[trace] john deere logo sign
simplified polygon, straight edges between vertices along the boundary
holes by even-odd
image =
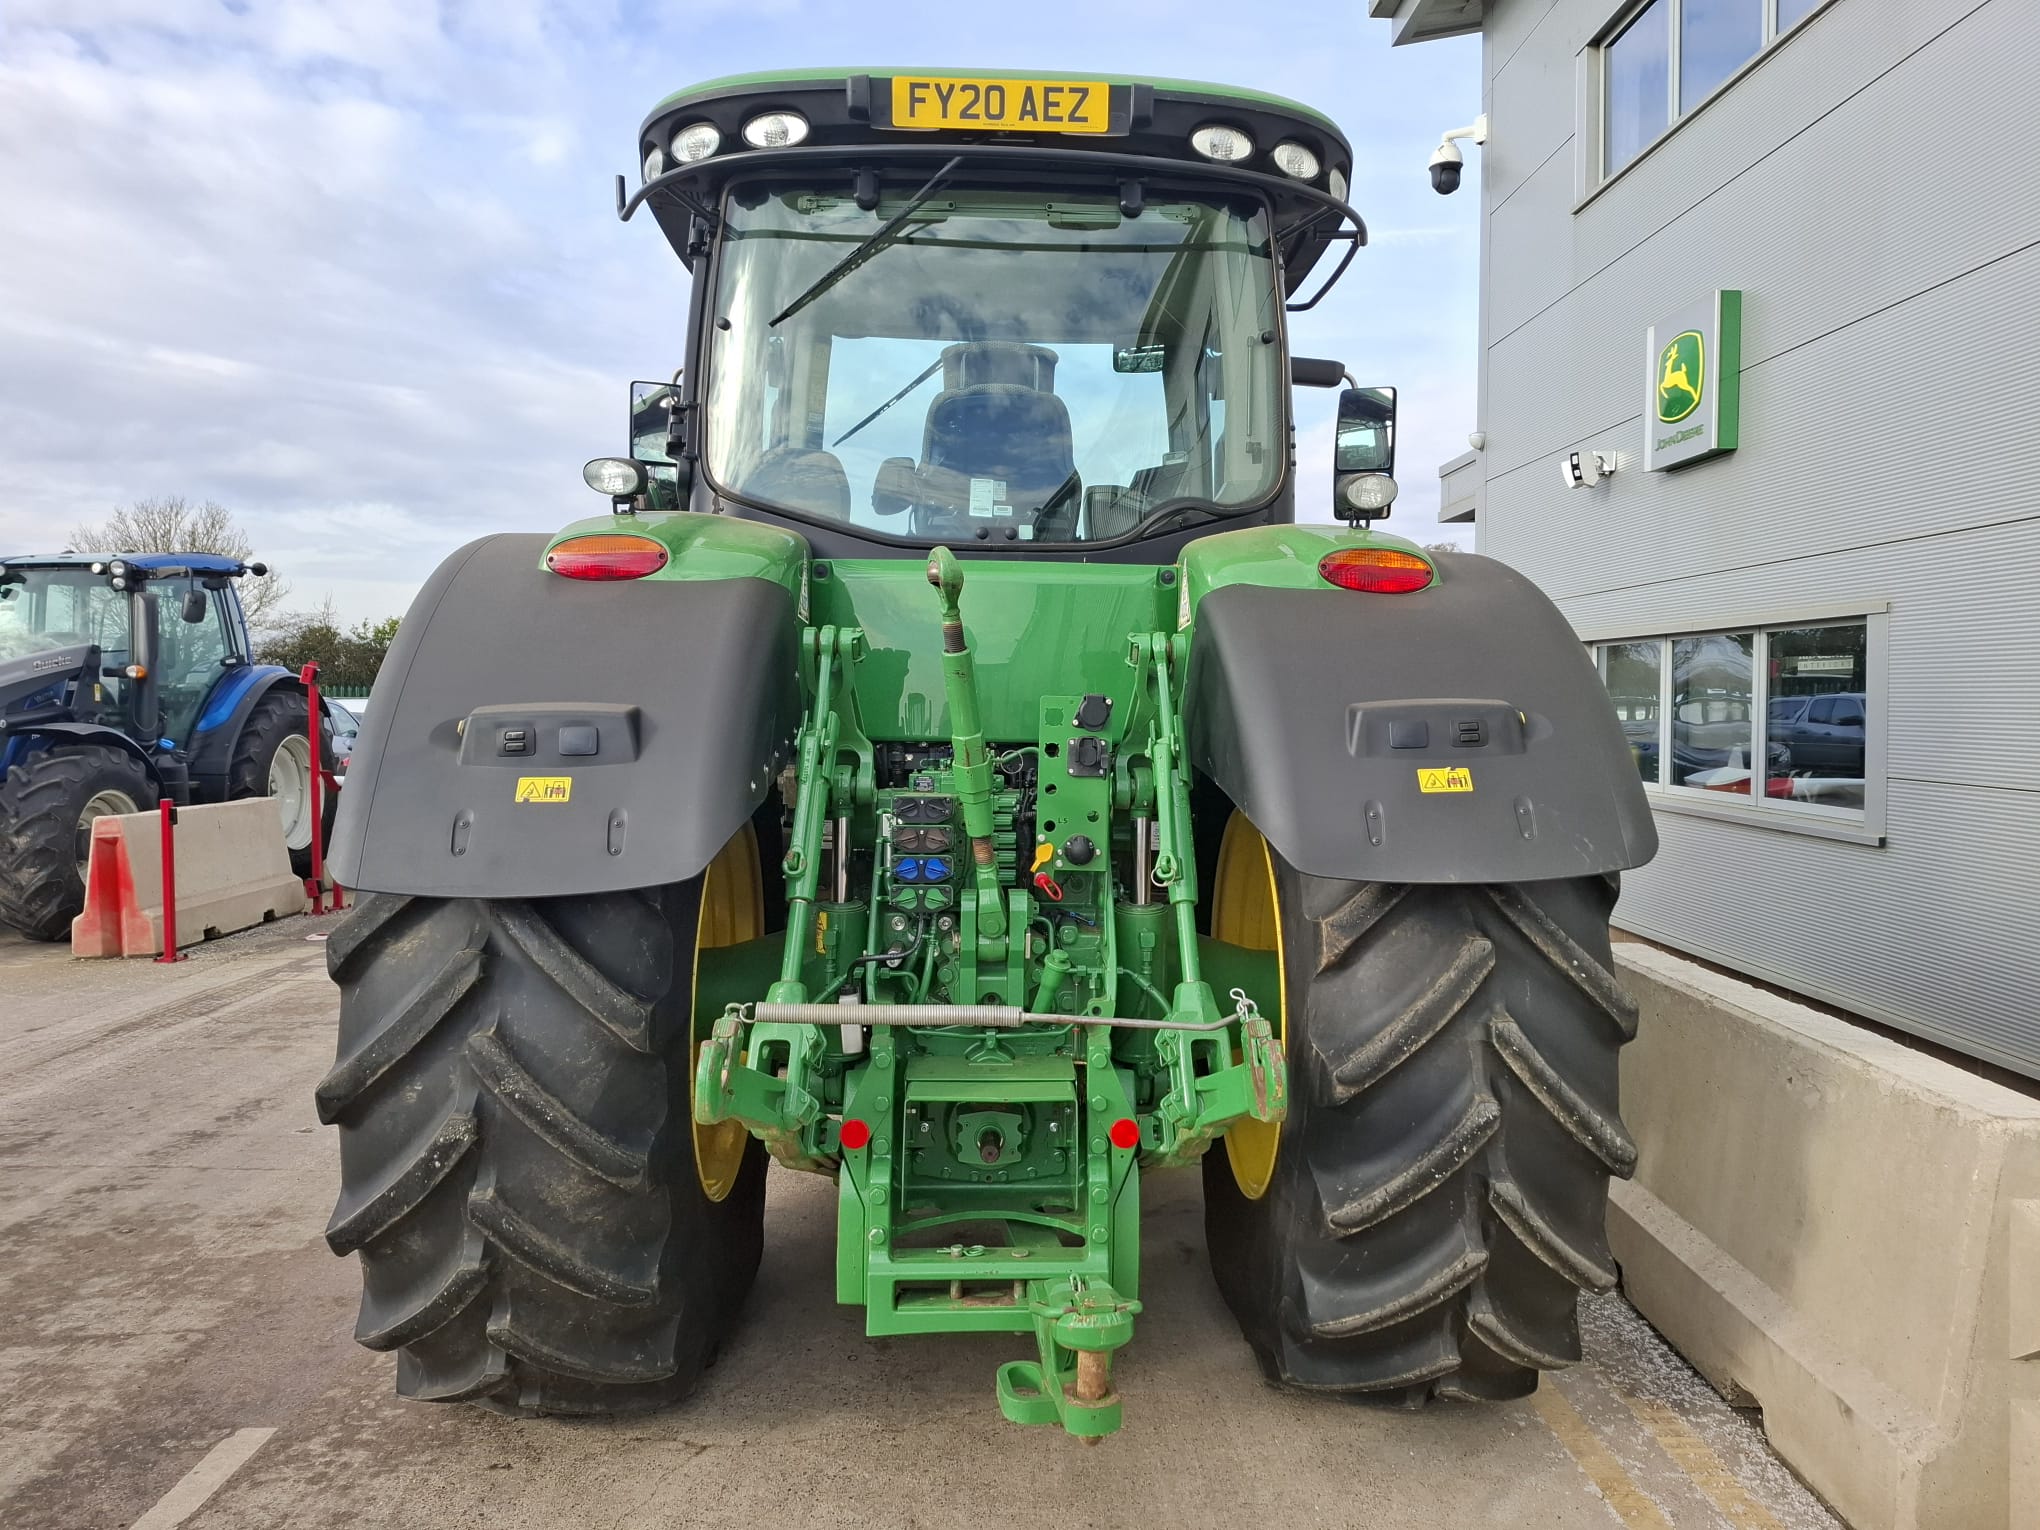
[[[1645,410],[1645,467],[1652,470],[1677,467],[1735,449],[1738,443],[1740,363],[1740,291],[1721,290],[1676,310],[1651,327],[1646,337],[1649,368]]]
[[[1687,330],[1677,335],[1661,352],[1657,388],[1657,418],[1667,424],[1681,422],[1699,407],[1704,389],[1705,344],[1702,334],[1696,330]]]

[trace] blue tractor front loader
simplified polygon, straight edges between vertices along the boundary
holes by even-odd
[[[295,866],[308,872],[313,832],[306,692],[290,669],[256,663],[235,580],[267,573],[260,563],[197,553],[0,557],[0,922],[38,940],[62,939],[82,904],[92,822],[100,816],[152,810],[163,799],[189,804],[275,796]],[[322,765],[331,766],[331,721],[322,717]]]

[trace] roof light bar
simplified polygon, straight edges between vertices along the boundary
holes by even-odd
[[[805,141],[809,134],[809,124],[806,118],[798,113],[789,111],[774,111],[750,118],[740,130],[745,143],[754,148],[778,148],[795,146]]]
[[[1225,124],[1206,124],[1195,129],[1190,137],[1190,145],[1195,152],[1212,161],[1224,163],[1242,162],[1253,157],[1255,147],[1252,137],[1241,128]]]

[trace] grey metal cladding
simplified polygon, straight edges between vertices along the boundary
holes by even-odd
[[[1640,864],[1656,851],[1656,834],[1622,729],[1593,669],[1561,615],[1526,579],[1489,558],[1444,554],[1435,586],[1402,596],[1224,586],[1199,602],[1184,702],[1188,754],[1298,870],[1322,877],[1428,883],[1522,881],[1606,872]],[[1468,770],[1471,790],[1423,791],[1419,770]],[[1399,748],[1389,733],[1394,723],[1423,724],[1422,744]],[[1479,743],[1459,743],[1452,729],[1479,722]]]
[[[2040,442],[2020,383],[2040,356],[2040,196],[2025,142],[2040,99],[2034,6],[2015,0],[1838,0],[1789,37],[1582,206],[1558,162],[1528,175],[1490,205],[1484,274],[1482,547],[1528,572],[1587,637],[1650,636],[1881,610],[1884,660],[1871,679],[1886,738],[1870,769],[1883,787],[1883,846],[1814,838],[1775,827],[1661,811],[1662,854],[1626,877],[1617,923],[1674,946],[2040,1077],[2040,658]],[[1721,286],[1744,291],[1741,450],[1672,474],[1641,472],[1646,325],[1668,308]],[[1615,0],[1502,0],[1487,36],[1495,136],[1508,138],[1518,109],[1541,151],[1557,103],[1518,107],[1616,15]],[[1623,471],[1594,490],[1567,490],[1552,464],[1570,448],[1618,453]],[[1577,117],[1593,120],[1575,85],[1565,86]]]
[[[1897,830],[1884,848],[1860,846],[1666,814],[1658,819],[1665,847],[1656,864],[1625,875],[1615,920],[1620,927],[2033,1075],[2040,1064],[2040,896],[2034,892],[2033,867],[2040,862],[2040,794],[1896,780],[1889,785],[1888,813]]]
[[[1563,152],[1574,132],[1573,57],[1570,52],[1543,46],[1540,30],[1538,46],[1522,48],[1489,82],[1486,108],[1490,116],[1491,136],[1480,152],[1482,184],[1489,209],[1512,198],[1528,178],[1550,160],[1568,177],[1571,173],[1570,155]]]
[[[2036,513],[2031,486],[2040,482],[2040,434],[2005,409],[2006,386],[2040,356],[2040,249],[2033,249],[1887,308],[1847,328],[1742,369],[1742,448],[1731,456],[1670,474],[1640,472],[1641,404],[1647,366],[1641,322],[1625,338],[1631,414],[1614,428],[1581,419],[1577,438],[1510,472],[1495,471],[1491,450],[1483,526],[1483,548],[1520,566],[1572,613],[1576,597],[1631,589],[1640,616],[1650,609],[1645,589],[1789,559],[1802,582],[1821,578],[1816,561],[1853,549],[1996,525]],[[1625,472],[1594,491],[1567,490],[1552,465],[1560,450],[1575,445],[1622,452]],[[1745,335],[1768,328],[1779,299],[1765,292],[1744,293]],[[1941,557],[1930,545],[1885,556],[1885,566],[1910,570]],[[1842,408],[1838,393],[1855,378],[1876,379],[1872,397]],[[1499,391],[1490,402],[1490,423],[1519,407]],[[1887,593],[1875,564],[1852,564]]]
[[[1489,423],[1489,459],[1498,473],[1554,450],[1571,434],[1622,420],[1637,410],[1630,339],[1669,301],[1732,285],[1764,298],[1763,315],[1746,315],[1745,365],[1752,364],[2040,239],[2040,203],[2010,157],[1975,152],[1977,143],[2018,141],[2040,94],[2028,21],[2002,0],[1943,30],[1931,46],[1903,48],[1923,27],[1918,8],[1858,0],[1818,17],[1576,214],[1557,161],[1494,213],[1486,322],[1491,392],[1532,390]],[[1963,102],[1924,132],[1920,102]],[[1874,24],[1883,10],[1905,10],[1910,22],[1881,33]]]
[[[331,860],[339,882],[362,890],[445,897],[523,897],[577,895],[672,883],[698,874],[765,798],[800,717],[794,602],[783,586],[760,579],[587,582],[558,577],[540,567],[546,535],[485,537],[450,556],[416,598],[376,684],[342,797]],[[572,778],[565,799],[519,800],[518,782],[524,776]],[[602,743],[593,757],[560,751],[562,728],[594,728]],[[530,754],[508,754],[501,732],[526,727]],[[463,739],[469,727],[488,730],[491,738]]]
[[[2003,791],[2040,793],[2040,517],[2016,525],[1966,531],[1916,544],[1859,548],[1822,557],[1722,571],[1707,578],[1649,585],[1566,601],[1567,614],[1582,632],[1595,637],[1640,636],[1738,625],[1750,618],[1790,619],[1813,610],[1844,611],[1889,599],[1886,772],[1890,777],[1961,782]]]

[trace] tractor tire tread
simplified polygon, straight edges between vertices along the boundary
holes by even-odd
[[[1616,980],[1606,927],[1618,884],[1603,876],[1501,887],[1326,882],[1297,872],[1274,857],[1289,968],[1285,1040],[1291,1073],[1290,1109],[1269,1191],[1255,1202],[1242,1195],[1222,1152],[1205,1157],[1207,1239],[1219,1285],[1263,1368],[1275,1381],[1308,1389],[1376,1393],[1414,1405],[1433,1397],[1508,1398],[1533,1390],[1537,1374],[1578,1360],[1577,1292],[1608,1289],[1618,1277],[1602,1226],[1607,1177],[1632,1173],[1637,1151],[1617,1112],[1616,1056],[1636,1028],[1637,1009]]]
[[[315,1091],[321,1119],[341,1130],[342,1185],[327,1240],[360,1261],[364,1286],[356,1338],[369,1348],[396,1351],[399,1395],[429,1401],[466,1401],[511,1414],[608,1414],[664,1406],[689,1391],[734,1320],[762,1252],[764,1153],[754,1142],[729,1196],[711,1203],[699,1187],[686,1111],[693,1035],[687,965],[675,953],[693,934],[698,882],[652,892],[512,902],[368,895],[337,929],[326,953],[343,1002],[335,1065]]]
[[[48,748],[15,765],[0,784],[0,922],[33,940],[49,942],[68,938],[72,919],[83,909],[85,890],[75,858],[78,817],[96,781],[127,791],[140,809],[153,808],[157,795],[142,764],[125,750],[105,744]]]
[[[291,683],[278,682],[257,699],[233,740],[226,776],[226,800],[232,801],[271,796],[269,776],[271,760],[285,738],[305,732],[309,721],[309,702],[306,693]],[[337,761],[330,718],[321,717],[320,761],[324,770],[333,771]],[[320,833],[328,842],[337,812],[337,793],[325,790],[322,795]],[[310,876],[311,848],[289,850],[293,871],[300,876]]]

